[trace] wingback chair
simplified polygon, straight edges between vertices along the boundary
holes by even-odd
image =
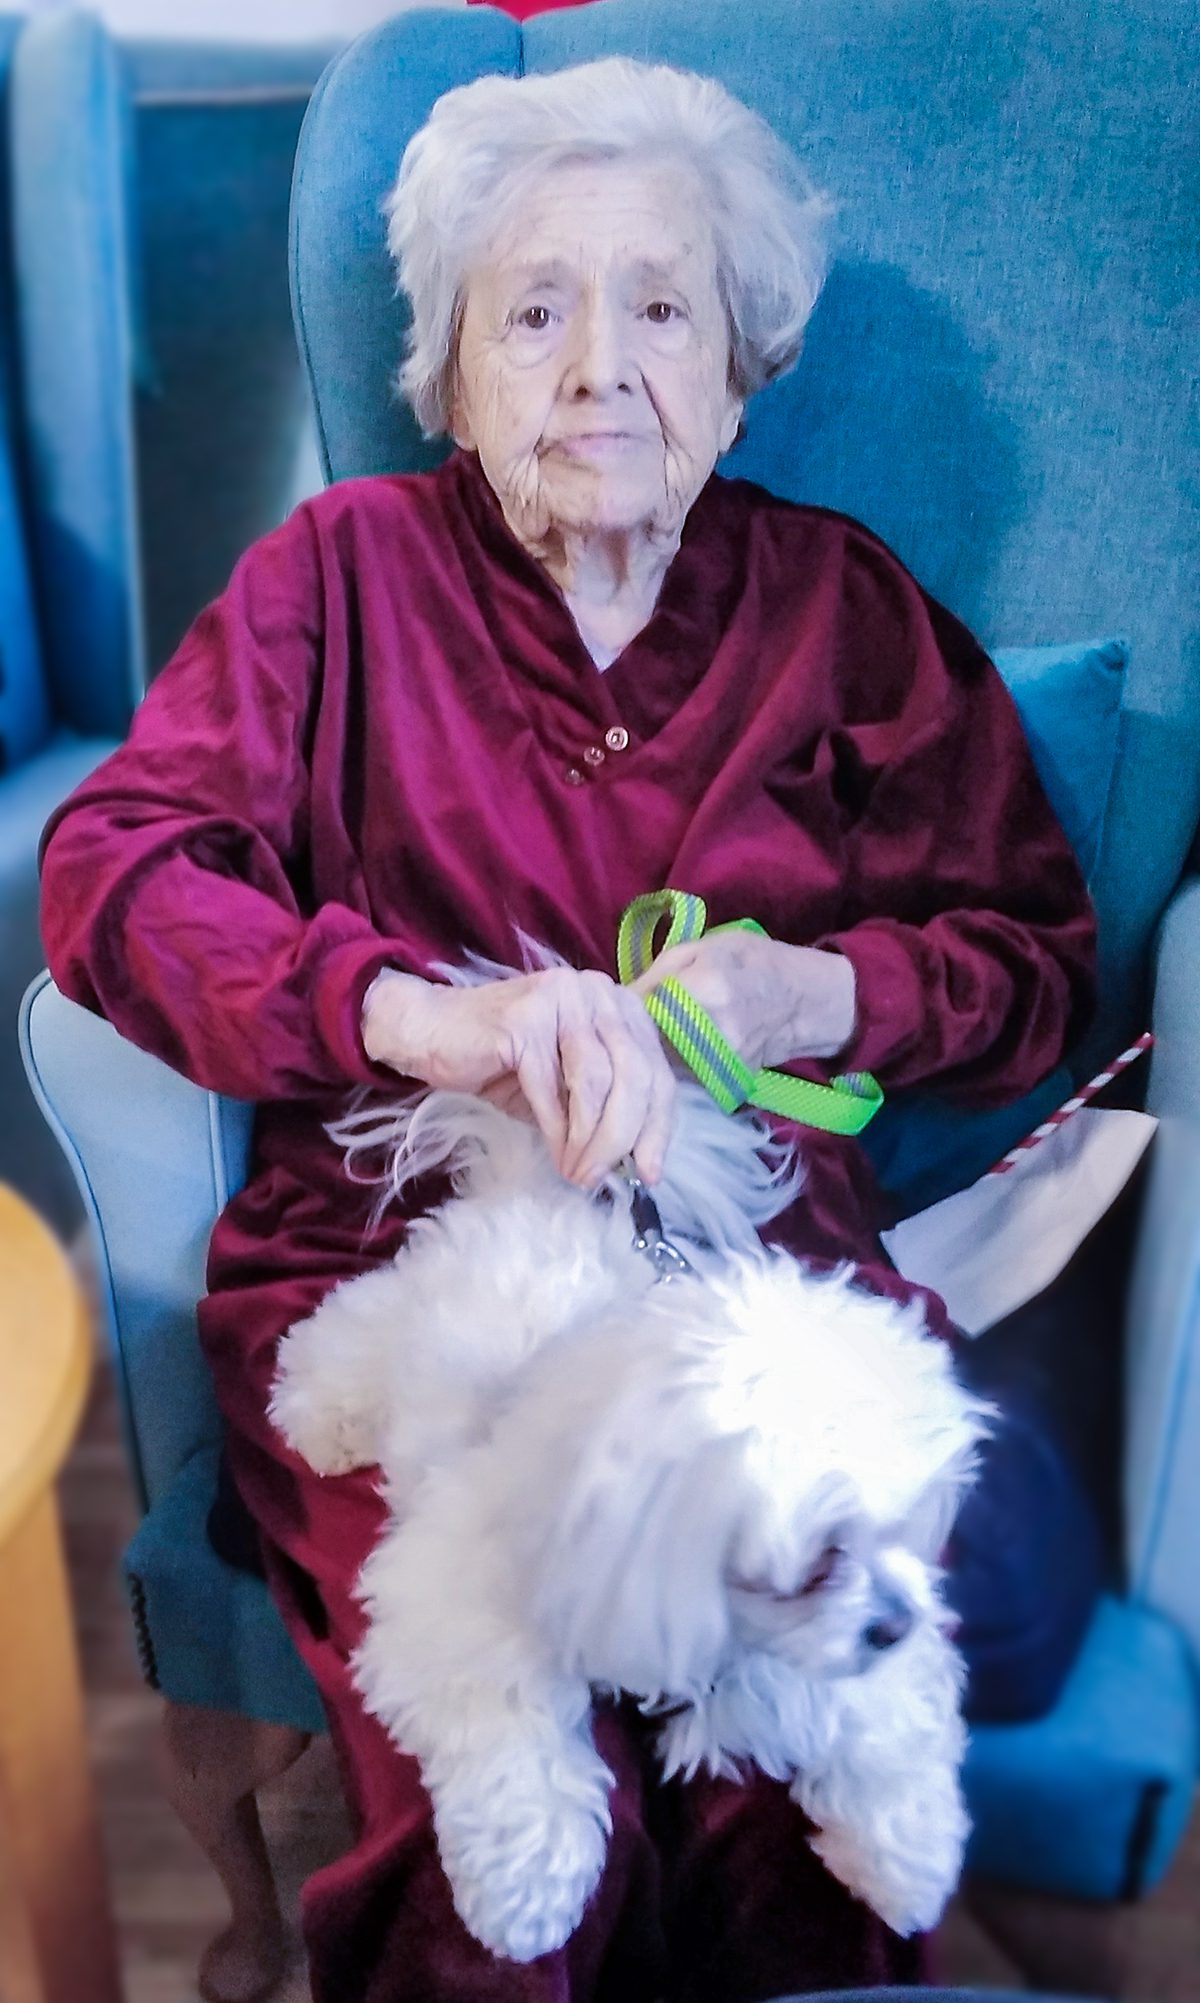
[[[201,606],[221,588],[236,554],[319,481],[289,311],[285,253],[291,165],[304,108],[330,50],[116,43],[95,17],[67,10],[0,25],[4,142],[0,162],[2,375],[6,389],[0,455],[0,967],[0,1171],[65,1232],[80,1221],[73,1184],[28,1094],[12,1027],[20,995],[43,959],[37,925],[36,841],[49,812],[123,736],[138,697]]]
[[[69,657],[56,648],[46,622],[44,583],[35,560],[35,533],[23,454],[24,439],[18,384],[16,265],[8,226],[12,195],[13,59],[21,25],[17,17],[0,17],[0,1021],[0,1174],[61,1227],[78,1220],[78,1204],[70,1177],[28,1094],[13,1027],[20,995],[43,960],[37,924],[36,848],[40,830],[52,808],[74,788],[123,734],[134,702],[128,660],[100,660],[90,643]]]
[[[390,386],[405,327],[385,251],[380,208],[406,141],[443,90],[490,71],[519,75],[618,51],[714,72],[793,141],[840,207],[838,256],[798,371],[756,400],[727,470],[865,519],[1004,660],[1044,775],[1089,871],[1102,928],[1102,1010],[1070,1066],[1078,1077],[1153,1015],[1158,1037],[1147,1093],[1162,1121],[1128,1305],[1125,1558],[1058,1706],[1038,1723],[977,1731],[968,1762],[974,1872],[1078,1898],[1135,1897],[1165,1871],[1190,1809],[1196,1770],[1200,1573],[1190,1555],[1200,1495],[1200,1090],[1192,1058],[1200,1025],[1200,884],[1185,879],[1200,801],[1200,690],[1189,676],[1197,642],[1194,445],[1180,421],[1193,214],[1195,75],[1172,0],[1023,0],[906,0],[867,10],[850,1],[614,0],[517,24],[492,10],[410,12],[365,35],[330,66],[313,97],[298,148],[291,209],[292,304],[327,478],[427,467],[435,460]],[[254,1110],[201,1093],[42,984],[27,997],[22,1032],[33,1085],[73,1164],[98,1233],[136,1477],[147,1513],[125,1560],[145,1673],[166,1695],[180,1799],[230,1886],[239,1942],[268,1974],[278,1926],[252,1809],[255,1778],[286,1764],[321,1721],[315,1695],[257,1578],[222,1564],[206,1541],[221,1429],[194,1335],[211,1222],[246,1170]],[[1055,1079],[1030,1103],[979,1123],[921,1101],[896,1107],[875,1146],[899,1201],[922,1202],[984,1169],[1060,1089]]]

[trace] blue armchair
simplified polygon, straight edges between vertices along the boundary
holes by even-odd
[[[1135,1897],[1165,1870],[1190,1808],[1196,1771],[1200,1572],[1192,1557],[1200,1467],[1200,1095],[1190,1066],[1199,1028],[1200,884],[1184,880],[1200,802],[1200,699],[1186,666],[1196,643],[1194,461],[1179,421],[1180,315],[1192,250],[1185,163],[1196,89],[1171,0],[1098,0],[1088,9],[993,0],[903,0],[887,10],[816,0],[799,16],[787,0],[740,9],[722,0],[615,0],[525,24],[489,11],[409,13],[364,36],[330,67],[314,95],[297,156],[291,219],[293,304],[327,478],[427,466],[432,456],[388,387],[403,336],[378,211],[406,140],[443,89],[490,71],[549,69],[615,50],[714,71],[793,140],[840,204],[841,252],[797,375],[758,398],[729,470],[868,520],[993,649],[1120,632],[1131,642],[1110,755],[1087,763],[1083,804],[1102,936],[1102,1011],[1072,1066],[1079,1076],[1143,1024],[1151,989],[1158,1035],[1148,1095],[1162,1121],[1129,1300],[1125,1574],[1104,1602],[1059,1705],[1039,1723],[978,1731],[968,1766],[976,1872],[1080,1898]],[[208,1835],[245,1939],[270,1885],[233,1823],[252,1830],[255,1777],[287,1761],[320,1722],[314,1695],[258,1580],[221,1564],[204,1538],[220,1446],[220,1424],[195,1343],[193,1313],[211,1221],[245,1171],[254,1111],[199,1092],[73,1008],[43,980],[27,997],[22,1032],[33,1085],[73,1164],[99,1235],[134,1460],[147,1512],[125,1561],[144,1662],[189,1750],[184,1808]],[[982,1168],[1031,1121],[1028,1106],[983,1130],[917,1102],[897,1109],[886,1166],[902,1200]],[[1070,687],[1040,723],[1042,771],[1078,773],[1079,715]],[[248,1946],[270,1970],[270,1916]],[[205,1804],[196,1807],[197,1772],[208,1761]]]
[[[10,1028],[0,1041],[0,1179],[12,1183],[62,1228],[78,1218],[78,1204],[69,1174],[30,1098],[12,1028],[20,995],[43,960],[37,922],[36,842],[49,812],[93,768],[124,732],[134,700],[127,654],[102,659],[87,637],[74,655],[61,652],[47,622],[45,581],[34,565],[35,544],[17,391],[20,375],[16,344],[15,262],[6,225],[0,247],[0,1016]],[[21,24],[10,16],[0,20],[0,103],[4,140],[0,152],[0,217],[9,218],[12,195],[13,58]]]
[[[22,990],[43,959],[37,926],[36,842],[49,813],[124,734],[139,694],[202,604],[222,586],[237,552],[319,481],[288,306],[285,227],[292,160],[301,117],[328,51],[116,45],[94,17],[66,11],[0,26],[5,135],[0,210],[6,220],[0,283],[2,418],[0,425],[0,640],[6,661],[0,700],[0,1010],[11,1025]],[[0,1041],[0,1170],[66,1233],[79,1221],[78,1201],[64,1165],[31,1101],[11,1032]]]

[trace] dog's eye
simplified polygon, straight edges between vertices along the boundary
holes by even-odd
[[[817,1592],[829,1582],[836,1571],[843,1554],[839,1547],[831,1546],[825,1549],[798,1589],[798,1596],[805,1597]]]

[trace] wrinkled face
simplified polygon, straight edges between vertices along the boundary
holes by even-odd
[[[904,1639],[932,1611],[933,1599],[928,1565],[908,1545],[899,1526],[882,1531],[857,1514],[811,1527],[790,1553],[776,1545],[769,1552],[757,1547],[758,1539],[740,1539],[727,1572],[731,1629],[740,1646],[776,1655],[812,1677],[860,1675]]]
[[[682,163],[638,168],[624,161],[567,165],[539,187],[469,276],[459,344],[453,430],[458,443],[475,450],[511,526],[523,541],[537,545],[556,533],[648,531],[671,540],[720,454],[733,443],[742,407],[729,388],[729,334],[700,186]]]

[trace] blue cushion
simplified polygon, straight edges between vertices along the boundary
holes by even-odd
[[[1129,655],[1128,643],[1118,638],[1053,646],[998,649],[993,659],[1014,699],[1046,793],[1089,881],[1093,878],[1100,858],[1105,817],[1116,765],[1121,706]]]
[[[324,1730],[324,1715],[313,1681],[297,1653],[261,1578],[226,1565],[214,1552],[206,1534],[206,1519],[216,1488],[217,1449],[199,1449],[181,1469],[142,1522],[123,1557],[139,1651],[146,1679],[172,1701],[215,1708],[315,1732]]]
[[[1033,1723],[975,1728],[963,1776],[974,1829],[968,1856],[970,1870],[1060,1896],[1110,1901],[1141,1896],[1161,1880],[1191,1814],[1197,1771],[1197,1720],[1194,1672],[1182,1637],[1166,1621],[1128,1603],[1109,1598],[1101,1601],[1083,1649],[1054,1711]]]
[[[1093,879],[1101,852],[1106,812],[1117,760],[1128,649],[1123,640],[1113,639],[996,651],[995,661],[1013,696],[1047,795],[1089,880]],[[903,1215],[921,1209],[969,1185],[1070,1094],[1074,1080],[1065,1063],[1014,1105],[983,1113],[961,1109],[924,1093],[891,1098],[865,1132],[864,1142],[881,1183]]]

